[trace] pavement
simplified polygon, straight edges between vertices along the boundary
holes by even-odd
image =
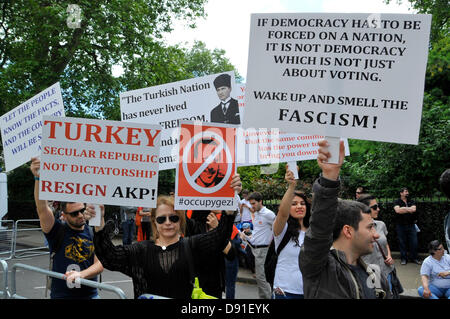
[[[420,269],[421,266],[413,263],[408,263],[405,265],[400,265],[400,253],[393,251],[392,256],[395,261],[395,265],[397,272],[397,274],[402,284],[404,291],[401,297],[406,299],[413,298],[419,298],[417,291],[417,287],[421,286]],[[32,230],[34,231],[19,232],[17,236],[17,249],[23,249],[43,246],[42,245],[44,241],[44,236],[40,230]],[[238,272],[237,281],[238,282],[249,284],[256,284],[256,280],[254,274],[248,269],[240,267]],[[122,245],[122,240],[119,234],[112,240],[115,245]],[[8,246],[6,242],[0,238],[0,253]],[[419,254],[420,259],[422,260],[428,256],[427,254]],[[4,258],[4,255],[0,254],[0,258]]]

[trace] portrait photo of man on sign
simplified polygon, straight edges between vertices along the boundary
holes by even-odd
[[[222,161],[222,152],[220,152],[210,161],[208,165],[200,174],[196,179],[195,182],[199,185],[203,187],[211,187],[215,186],[221,182],[224,177],[224,169]],[[194,162],[198,162],[202,163],[206,162],[209,157],[212,156],[215,150],[218,146],[218,143],[214,139],[208,138],[203,138],[196,142],[195,144],[193,153],[194,157]]]
[[[236,124],[240,124],[239,106],[238,101],[230,96],[232,88],[231,83],[231,76],[227,74],[222,74],[215,78],[213,82],[215,88],[221,103],[212,109],[210,116],[210,121],[215,123]]]

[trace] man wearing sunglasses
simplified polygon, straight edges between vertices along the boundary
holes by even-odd
[[[97,289],[81,285],[79,285],[75,279],[80,278],[95,280],[97,275],[103,271],[103,266],[95,255],[94,251],[93,238],[86,221],[95,216],[95,210],[93,206],[75,202],[62,202],[62,214],[64,222],[55,218],[46,200],[39,200],[39,176],[40,162],[39,158],[35,157],[31,159],[31,165],[30,169],[35,178],[34,192],[34,196],[41,227],[44,234],[49,243],[50,252],[53,256],[53,262],[52,271],[66,274],[66,281],[55,279],[52,280],[50,297],[53,299],[93,299],[98,298],[98,294]]]

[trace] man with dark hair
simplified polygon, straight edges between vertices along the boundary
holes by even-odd
[[[264,265],[269,246],[273,236],[272,227],[274,221],[276,217],[275,213],[265,207],[262,203],[263,197],[261,193],[257,192],[253,192],[248,199],[254,211],[253,230],[251,238],[249,242],[253,254],[255,258],[255,272],[258,289],[258,294],[261,299],[271,299],[271,286],[267,281],[265,276]]]
[[[96,288],[76,284],[76,278],[82,278],[96,280],[96,276],[103,271],[103,267],[94,252],[93,236],[85,221],[96,215],[93,206],[86,206],[86,204],[77,202],[63,202],[61,211],[64,218],[64,223],[54,217],[53,213],[46,200],[39,200],[39,176],[40,162],[39,158],[35,157],[30,160],[32,160],[30,169],[35,178],[34,192],[34,196],[41,227],[49,244],[50,254],[54,253],[52,271],[65,274],[67,278],[65,282],[59,279],[53,279],[52,282],[50,295],[52,299],[93,299],[98,298],[98,293]],[[105,209],[101,206],[101,210]]]
[[[399,244],[401,256],[401,264],[404,265],[407,263],[408,259],[416,264],[421,265],[421,261],[419,261],[417,251],[418,247],[417,232],[415,223],[417,219],[416,214],[416,205],[414,201],[408,198],[409,196],[408,188],[404,187],[400,189],[400,198],[394,202],[394,210],[396,214],[396,228]],[[408,245],[409,247],[409,257],[408,254]]]
[[[387,280],[380,273],[376,273],[362,261],[361,257],[373,251],[375,241],[379,236],[374,227],[374,223],[367,206],[358,202],[338,199],[338,193],[340,185],[339,173],[344,159],[344,145],[341,140],[339,160],[339,164],[331,164],[327,162],[330,155],[327,140],[321,140],[317,161],[322,173],[313,186],[313,199],[310,226],[307,230],[299,258],[300,269],[303,276],[305,298],[309,299],[326,298],[330,299],[343,298],[370,299],[391,297]]]
[[[221,74],[215,79],[213,83],[216,89],[218,97],[222,102],[214,108],[211,112],[210,117],[210,121],[213,122],[229,124],[240,124],[239,106],[237,100],[230,97],[231,91],[231,76],[227,74]]]
[[[440,186],[442,191],[446,196],[448,198],[450,198],[450,169],[446,169],[441,175],[439,181]],[[444,230],[447,247],[447,250],[450,254],[450,211],[446,216],[444,220]]]

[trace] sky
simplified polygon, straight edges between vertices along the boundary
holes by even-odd
[[[171,45],[178,44],[190,48],[195,40],[204,42],[210,51],[216,48],[225,50],[225,55],[237,69],[240,75],[245,78],[247,71],[248,49],[250,26],[250,13],[295,13],[306,12],[329,13],[413,13],[407,0],[402,0],[403,4],[399,5],[396,0],[391,0],[391,4],[387,5],[381,0],[209,0],[205,7],[207,19],[198,19],[196,23],[197,29],[189,29],[181,20],[173,24],[174,30],[165,36],[166,42]]]

